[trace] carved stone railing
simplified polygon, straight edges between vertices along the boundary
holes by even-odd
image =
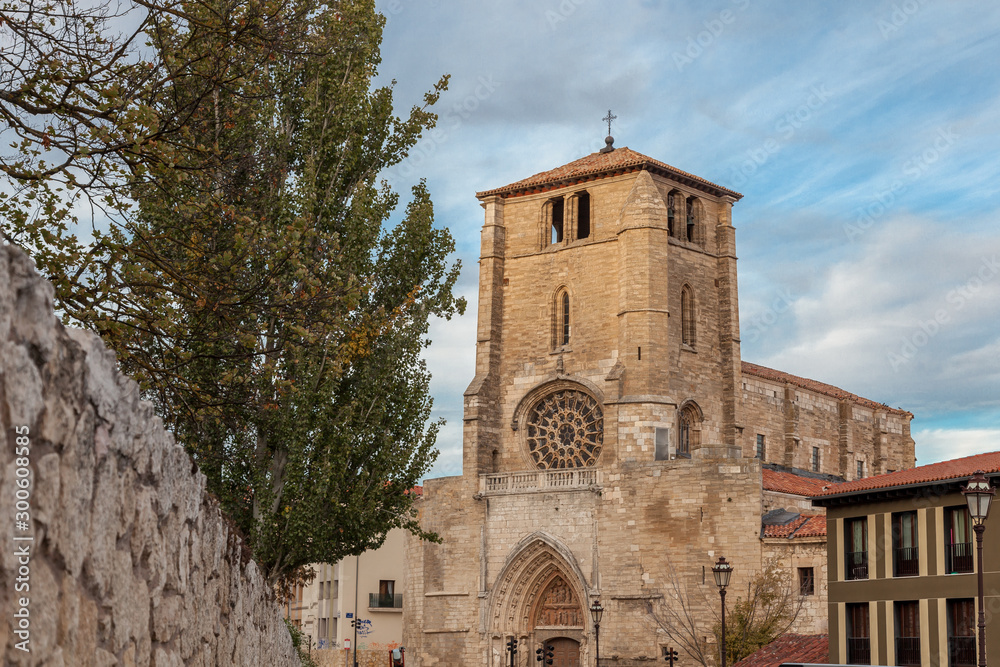
[[[485,496],[490,495],[512,494],[536,492],[578,490],[598,490],[601,480],[600,470],[592,468],[525,471],[480,475],[480,493]]]

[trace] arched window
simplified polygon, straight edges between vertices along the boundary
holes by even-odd
[[[684,285],[681,290],[681,343],[694,349],[696,340],[695,318],[693,293],[689,285]]]
[[[570,297],[566,288],[561,288],[556,293],[553,306],[553,347],[558,348],[568,345],[570,341],[571,324],[570,313]]]
[[[701,412],[696,403],[688,402],[681,409],[679,421],[677,452],[677,458],[690,458],[692,450],[700,444],[700,426],[702,418]]]
[[[550,244],[562,243],[564,235],[564,199],[561,197],[550,200],[551,205],[549,209],[550,213],[549,228],[550,226]]]
[[[687,199],[687,209],[686,224],[682,238],[689,242],[697,242],[698,238],[698,231],[697,229],[700,205],[697,198],[692,196]]]
[[[591,234],[590,201],[589,193],[585,192],[581,192],[576,195],[577,205],[577,239],[582,239],[589,238]]]
[[[681,194],[677,190],[669,192],[667,200],[668,210],[668,234],[672,237],[678,236],[677,227],[677,220],[680,212],[677,210],[683,207],[684,200]]]

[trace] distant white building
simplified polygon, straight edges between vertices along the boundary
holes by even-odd
[[[356,638],[359,664],[384,664],[382,660],[373,663],[374,655],[387,656],[390,651],[400,647],[402,640],[402,582],[405,569],[404,552],[405,529],[391,530],[381,548],[363,553],[358,557],[349,557],[333,565],[315,564],[316,577],[309,585],[296,587],[291,598],[285,604],[285,615],[309,638],[313,654],[329,650],[342,652],[355,647],[355,630],[350,620],[359,619]]]

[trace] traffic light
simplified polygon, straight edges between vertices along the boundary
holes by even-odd
[[[664,656],[664,660],[669,662],[670,666],[673,667],[674,663],[678,658],[678,654],[676,650],[671,647],[664,647],[663,650]]]

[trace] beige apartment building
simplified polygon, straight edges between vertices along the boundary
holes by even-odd
[[[1000,475],[1000,451],[926,465],[903,471],[830,486],[812,501],[826,510],[828,522],[828,599],[830,631],[829,660],[833,663],[935,667],[973,667],[977,665],[978,569],[972,524],[962,489],[977,470],[985,471],[994,485]],[[1000,625],[995,618],[1000,606],[1000,520],[994,507],[984,526],[984,605],[986,620],[987,656],[994,662],[1000,654]]]
[[[316,577],[309,585],[297,587],[292,598],[285,605],[286,615],[309,639],[313,656],[322,667],[340,667],[353,664],[354,647],[358,652],[358,664],[362,667],[384,667],[389,664],[389,652],[402,646],[402,628],[405,530],[396,528],[389,532],[382,547],[364,553],[357,557],[349,557],[333,565],[315,564]],[[351,619],[360,619],[356,635]]]

